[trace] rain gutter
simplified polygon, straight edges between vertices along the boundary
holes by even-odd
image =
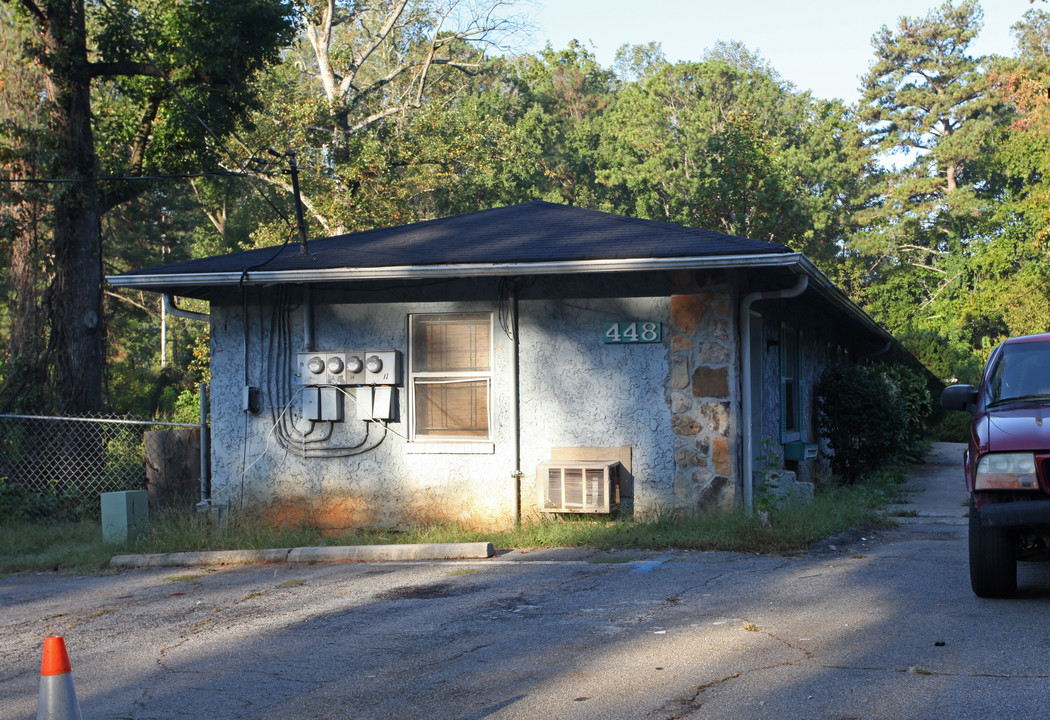
[[[423,279],[488,276],[559,274],[586,274],[591,273],[761,267],[801,267],[820,273],[801,253],[771,253],[758,255],[698,256],[667,258],[644,258],[556,261],[520,263],[487,263],[366,267],[314,268],[305,269],[205,272],[200,273],[128,274],[106,276],[112,286],[142,289],[160,288],[284,284],[396,279]]]
[[[113,286],[169,293],[175,288],[202,288],[231,286],[316,283],[399,279],[412,280],[544,275],[549,274],[578,274],[742,268],[784,268],[810,277],[810,286],[832,304],[843,310],[855,321],[885,341],[892,341],[893,337],[841,291],[802,253],[766,253],[768,254],[556,261],[528,263],[488,263],[369,267],[312,268],[308,269],[210,272],[206,273],[128,274],[106,276],[107,281]]]

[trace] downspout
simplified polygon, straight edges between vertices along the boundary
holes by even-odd
[[[208,415],[209,405],[207,384],[201,382],[199,386],[200,398],[200,461],[201,465],[200,488],[201,506],[207,505],[211,501],[209,464],[210,452],[210,441],[208,427]]]
[[[521,482],[523,475],[521,467],[520,408],[519,358],[520,347],[519,334],[518,286],[516,280],[509,282],[509,298],[511,318],[511,329],[512,365],[511,369],[513,398],[512,421],[512,438],[514,459],[513,482],[513,495],[512,508],[515,526],[520,526],[521,520]]]
[[[750,331],[750,308],[753,303],[760,300],[793,298],[802,294],[808,286],[809,276],[802,273],[793,287],[784,290],[751,292],[743,297],[740,307],[739,324],[741,336],[741,406],[743,446],[742,469],[743,499],[746,513],[750,516],[753,512],[753,450],[751,402],[752,393],[750,359],[751,354]]]
[[[165,313],[178,317],[204,322],[210,322],[210,315],[206,313],[202,313],[185,310],[177,307],[174,297],[170,294],[163,294],[163,309]]]
[[[199,420],[200,442],[200,463],[201,467],[200,482],[200,503],[198,509],[206,507],[211,501],[209,464],[210,446],[207,421],[209,404],[207,384],[201,382],[199,386],[200,400],[200,416]],[[210,322],[210,314],[189,311],[178,308],[172,295],[163,293],[162,298],[164,312],[177,317],[203,322]]]

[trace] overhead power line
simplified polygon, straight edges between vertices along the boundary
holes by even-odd
[[[136,37],[122,17],[104,0],[99,0],[101,5],[121,28],[124,33],[150,65],[157,71],[166,86],[179,103],[194,117],[223,153],[235,163],[238,159],[218,135],[182,95],[164,70],[162,70],[140,40]],[[290,228],[292,223],[286,214],[271,201],[249,178],[249,187],[263,199]],[[252,159],[240,164],[243,169]]]
[[[136,176],[109,176],[90,178],[0,178],[0,182],[11,183],[26,183],[55,184],[89,182],[108,182],[133,181],[198,178],[205,177],[249,177],[248,173],[228,172],[204,172],[200,173],[162,174]]]

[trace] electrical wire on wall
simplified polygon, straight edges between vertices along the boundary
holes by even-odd
[[[519,277],[502,277],[499,282],[497,293],[498,310],[497,314],[500,325],[505,334],[509,339],[514,340],[512,324],[510,317],[511,313],[509,298],[512,290],[532,287],[536,281],[536,277],[531,277],[525,282]]]
[[[305,387],[292,388],[292,378],[295,371],[291,322],[292,311],[289,286],[279,286],[273,290],[273,301],[271,305],[269,333],[264,334],[260,327],[260,337],[268,337],[268,347],[264,355],[266,370],[266,386],[270,401],[272,432],[281,448],[299,457],[314,458],[345,458],[373,451],[385,440],[388,430],[385,424],[379,423],[384,430],[378,438],[372,438],[372,428],[376,421],[364,421],[364,434],[360,441],[337,445],[333,439],[336,423],[332,421],[308,421],[308,427],[300,428],[294,419],[292,409]],[[357,401],[341,388],[336,388],[342,395]],[[262,320],[262,305],[260,296],[260,323]],[[319,433],[317,429],[319,423],[325,426]]]
[[[501,277],[499,283],[497,292],[498,298],[498,310],[497,315],[501,327],[508,338],[513,339],[509,320],[510,310],[508,301],[511,289],[518,280],[505,277]]]
[[[298,368],[293,348],[298,338],[293,335],[293,286],[279,285],[270,288],[256,287],[258,330],[252,333],[251,304],[248,298],[250,285],[242,284],[242,299],[244,356],[243,361],[245,387],[249,385],[249,363],[252,358],[261,359],[263,382],[271,423],[265,439],[265,450],[248,464],[246,448],[242,464],[242,481],[247,472],[272,451],[272,441],[285,452],[301,458],[332,459],[352,457],[370,452],[378,448],[390,433],[407,441],[407,437],[391,429],[386,421],[364,419],[364,434],[358,441],[340,443],[336,438],[336,421],[307,420],[304,427],[295,417],[295,404],[300,401],[304,390],[333,389],[350,402],[357,404],[357,398],[344,387],[332,385],[302,385],[292,381]],[[513,339],[510,298],[514,290],[533,285],[535,281],[509,277],[500,279],[497,290],[498,321],[506,336]],[[253,337],[259,339],[259,352],[253,356],[250,346]],[[383,430],[377,439],[373,435],[373,428],[376,424]],[[393,288],[382,287],[362,291],[386,292]],[[448,284],[449,280],[441,280],[425,286]],[[249,432],[246,412],[245,449]],[[265,309],[269,305],[268,319]],[[443,382],[469,382],[456,380]],[[350,425],[339,420],[340,425]]]

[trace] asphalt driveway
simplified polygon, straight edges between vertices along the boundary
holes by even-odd
[[[939,446],[913,474],[914,499],[898,528],[846,533],[790,558],[726,553],[558,550],[502,553],[488,559],[416,562],[280,564],[206,568],[144,568],[82,578],[46,572],[0,579],[0,720],[24,719],[35,714],[42,642],[47,634],[64,635],[85,719],[245,718],[578,719],[655,718],[1043,718],[1050,667],[1050,631],[1043,619],[1050,610],[1050,565],[1021,565],[1019,598],[981,601],[969,591],[966,563],[965,495],[958,463],[962,446]]]

